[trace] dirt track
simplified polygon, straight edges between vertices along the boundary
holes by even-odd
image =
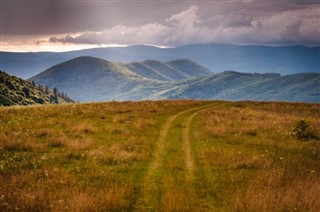
[[[150,163],[147,171],[144,177],[141,182],[142,182],[139,198],[136,202],[135,207],[138,210],[155,210],[155,206],[159,204],[156,195],[159,191],[159,184],[161,176],[161,167],[166,154],[166,148],[170,139],[170,130],[174,127],[173,124],[176,120],[182,116],[182,121],[176,125],[183,126],[180,133],[180,141],[182,144],[182,149],[175,151],[180,151],[184,152],[185,158],[184,157],[185,174],[185,178],[186,182],[192,187],[192,182],[194,179],[194,163],[192,155],[190,133],[192,121],[199,112],[209,109],[217,105],[218,104],[213,104],[204,106],[192,108],[182,111],[169,117],[165,122],[160,131],[155,148],[152,159]],[[191,191],[194,189],[188,189]]]

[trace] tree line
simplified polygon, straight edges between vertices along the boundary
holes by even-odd
[[[59,104],[59,97],[67,102],[75,102],[66,94],[68,93],[58,90],[55,86],[53,89],[49,88],[46,84],[45,86],[38,84],[40,85],[36,85],[34,81],[32,81],[32,85],[36,87],[43,93],[44,93],[49,96],[51,95],[52,101],[53,102],[57,104]]]

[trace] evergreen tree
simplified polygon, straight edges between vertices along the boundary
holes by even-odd
[[[55,86],[53,89],[53,93],[56,97],[57,96],[58,90]]]
[[[39,83],[38,88],[42,93],[44,93],[44,89],[42,85],[41,86]]]
[[[59,104],[58,95],[58,90],[55,86],[53,89],[53,98],[55,103],[58,104]]]
[[[45,92],[48,96],[50,90],[48,86],[45,86]]]

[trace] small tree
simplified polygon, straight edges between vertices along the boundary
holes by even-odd
[[[29,88],[25,87],[23,87],[22,90],[27,98],[31,97],[30,96],[30,92]]]
[[[45,86],[45,92],[48,96],[50,90],[48,86]]]
[[[57,88],[55,86],[53,89],[53,98],[55,103],[58,104],[59,104],[58,96],[59,92]]]
[[[53,89],[53,93],[56,97],[58,93],[58,90],[55,86]]]
[[[39,84],[38,87],[39,90],[43,93],[44,93],[44,87],[43,86]]]
[[[313,132],[312,131],[309,127],[310,125],[306,122],[303,120],[301,120],[297,122],[295,128],[293,130],[293,135],[295,135],[298,139],[303,140],[314,140],[318,139],[318,136]]]

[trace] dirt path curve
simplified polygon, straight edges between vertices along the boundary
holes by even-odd
[[[198,111],[189,116],[185,123],[185,127],[183,128],[182,133],[183,146],[185,153],[185,163],[187,168],[186,181],[192,181],[194,178],[194,164],[191,151],[190,136],[191,123],[193,119],[200,111]]]
[[[158,141],[157,139],[155,150],[153,154],[153,158],[149,165],[148,170],[144,178],[141,182],[142,182],[140,196],[135,205],[135,210],[152,210],[155,202],[154,197],[155,193],[157,189],[157,171],[160,167],[165,154],[164,150],[166,145],[167,136],[169,131],[172,127],[172,124],[177,117],[186,113],[193,111],[201,111],[204,109],[209,108],[217,104],[211,104],[203,106],[191,108],[180,112],[174,115],[170,116],[162,127],[159,134]],[[191,158],[191,154],[189,133],[191,122],[193,118],[197,113],[197,112],[190,116],[186,123],[186,128],[182,136],[185,144],[186,154],[186,161],[188,169],[191,170],[188,175],[192,176],[193,170],[193,162]]]
[[[148,210],[152,209],[152,205],[153,193],[156,189],[157,185],[155,184],[157,183],[155,178],[156,170],[160,167],[161,163],[164,153],[165,144],[166,144],[167,135],[170,129],[173,122],[178,116],[188,112],[189,111],[195,110],[195,108],[191,108],[193,109],[188,109],[171,116],[167,119],[165,123],[162,127],[160,131],[159,135],[153,155],[153,159],[150,163],[149,167],[144,179],[142,181],[143,185],[142,185],[140,197],[137,201],[136,205],[136,209],[142,210]]]
[[[193,121],[194,117],[198,115],[199,113],[204,111],[210,109],[215,106],[217,106],[220,104],[215,104],[214,106],[208,107],[198,110],[189,116],[185,122],[184,121],[184,126],[185,126],[182,131],[182,134],[183,148],[185,152],[185,162],[187,169],[186,181],[192,181],[194,178],[194,164],[192,156],[191,147],[190,135],[192,119]]]

